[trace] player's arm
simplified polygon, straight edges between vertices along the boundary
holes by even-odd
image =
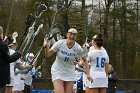
[[[49,57],[54,54],[54,52],[51,48],[50,50],[48,46],[46,46],[45,49],[45,53],[46,57]]]
[[[109,70],[109,63],[105,63],[105,68],[106,76],[108,76]]]
[[[93,82],[93,80],[91,76],[90,75],[89,67],[88,62],[86,57],[81,57],[83,61],[83,63],[85,67],[86,72],[88,80],[92,82]]]
[[[51,49],[49,49],[49,46],[47,41],[44,41],[45,54],[47,58],[48,57],[49,57],[54,54],[54,51]]]

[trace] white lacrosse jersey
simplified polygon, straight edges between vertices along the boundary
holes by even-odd
[[[23,74],[25,75],[25,78],[24,83],[27,85],[31,86],[33,78],[32,79],[32,75],[36,74],[35,73],[35,68],[34,66],[31,70],[31,72],[30,70],[27,74]]]
[[[16,60],[15,62],[11,63],[10,64],[10,75],[11,83],[9,85],[13,86],[15,74],[14,75],[14,70],[15,64],[20,62],[20,59]],[[15,54],[15,50],[14,50],[10,48],[9,49],[10,54],[11,56],[14,52]]]
[[[95,50],[95,47],[93,46],[92,45],[89,49],[89,51],[94,50]],[[105,50],[106,51],[103,46],[102,48],[101,46],[101,50]]]
[[[88,55],[88,59],[90,63],[90,71],[93,76],[93,79],[98,78],[105,78],[106,77],[105,68],[105,64],[108,63],[109,63],[109,58],[107,53],[104,49],[98,50],[94,49],[94,50],[89,51]]]
[[[88,55],[88,59],[90,62],[90,74],[93,79],[94,82],[93,83],[89,82],[88,87],[91,88],[107,87],[108,87],[108,80],[105,70],[105,64],[108,63],[109,63],[109,58],[107,53],[105,49],[97,50],[98,49],[94,49],[90,51],[89,51]]]
[[[21,76],[21,74],[18,74],[14,76],[14,84],[12,90],[13,91],[21,91],[22,89]],[[16,67],[15,71],[19,71]]]
[[[76,57],[80,57],[83,56],[83,50],[80,45],[76,42],[75,43],[73,47],[72,48],[68,48],[66,43],[66,39],[63,39],[58,41],[51,47],[51,51],[52,50],[57,53],[55,61],[52,66],[51,71],[52,77],[52,81],[58,79],[60,79],[66,81],[74,81],[75,79],[75,67],[73,62],[74,62]]]
[[[15,76],[14,71],[15,62],[11,63],[10,64],[10,76],[11,78]],[[13,53],[15,53],[15,50],[14,50],[10,48],[9,51],[11,56]]]

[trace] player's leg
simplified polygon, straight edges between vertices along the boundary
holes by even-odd
[[[64,83],[64,87],[65,93],[72,93],[74,81],[65,81]]]
[[[65,93],[64,88],[64,81],[60,80],[54,80],[53,83],[54,88],[55,92],[56,93]]]

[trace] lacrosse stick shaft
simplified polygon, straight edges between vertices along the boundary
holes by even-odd
[[[26,48],[31,38],[35,31],[34,30],[34,26],[36,22],[37,19],[36,18],[32,25],[29,29],[29,31],[22,44],[21,45],[20,50],[19,48],[20,53],[22,49],[23,52]]]
[[[42,24],[38,27],[37,31],[33,34],[33,37],[30,44],[29,48],[28,48],[26,53],[29,53],[31,49],[33,44],[35,41],[35,39],[39,33],[41,28],[43,27],[43,24]]]
[[[34,63],[33,61],[32,65],[35,65],[37,61],[38,58],[43,50],[44,46],[43,45],[36,55],[34,61],[33,59]]]

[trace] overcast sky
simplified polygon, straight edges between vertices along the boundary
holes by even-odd
[[[99,3],[99,1],[100,1],[101,4],[105,3],[104,2],[104,0],[91,0],[85,0],[86,5],[91,5],[89,4],[98,5]],[[81,4],[81,2],[79,2],[76,0],[76,3]]]
[[[102,3],[103,5],[105,0],[85,0],[87,6],[88,5],[93,3],[93,5],[98,5],[100,1],[101,5]],[[127,2],[132,3],[134,3],[135,2],[136,4],[136,0],[127,0]],[[77,1],[79,0],[75,0]],[[81,3],[80,1],[79,3]]]

